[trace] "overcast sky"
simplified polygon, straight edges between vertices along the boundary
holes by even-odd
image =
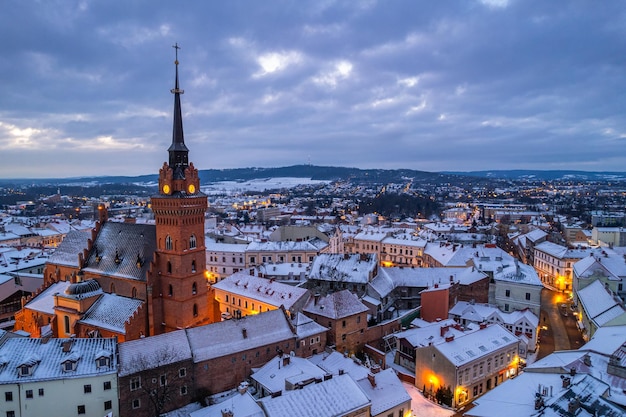
[[[4,0],[0,16],[0,178],[156,174],[166,158],[172,135],[174,44],[178,42],[185,141],[190,150],[190,160],[199,168],[273,167],[304,164],[373,168],[406,168],[428,171],[506,169],[567,169],[626,172],[626,8],[623,1],[542,0],[380,1],[281,0],[245,1],[142,1]]]

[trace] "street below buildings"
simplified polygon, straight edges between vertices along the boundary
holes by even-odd
[[[585,343],[576,323],[576,318],[573,313],[566,295],[560,292],[548,289],[543,289],[542,294],[539,339],[539,346],[536,358],[540,359],[550,354],[555,351],[563,350],[578,349]]]

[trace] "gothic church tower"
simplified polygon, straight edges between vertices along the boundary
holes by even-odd
[[[164,163],[159,173],[159,192],[151,198],[152,209],[155,215],[157,244],[154,273],[156,274],[152,290],[151,331],[157,334],[207,323],[208,303],[206,279],[204,275],[206,264],[204,237],[204,216],[207,209],[207,196],[201,192],[198,171],[188,160],[188,150],[184,141],[180,95],[185,92],[179,88],[177,52],[179,48],[176,44],[176,65],[175,88],[170,91],[174,94],[173,136],[169,150],[169,163]]]

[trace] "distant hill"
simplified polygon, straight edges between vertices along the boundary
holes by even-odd
[[[491,170],[489,171],[452,172],[445,172],[441,174],[468,176],[481,178],[496,179],[521,180],[541,180],[552,181],[556,180],[565,181],[574,181],[578,180],[583,181],[626,181],[626,172],[595,172],[568,170]]]
[[[309,178],[315,180],[338,180],[349,181],[355,184],[369,184],[402,183],[410,179],[416,183],[427,183],[432,184],[472,182],[474,184],[502,180],[529,180],[550,181],[554,180],[591,181],[626,181],[626,172],[592,172],[567,170],[557,171],[525,170],[503,170],[437,173],[405,169],[386,170],[382,169],[367,169],[305,165],[294,165],[294,166],[270,168],[255,168],[219,169],[198,170],[202,185],[222,181],[245,181],[254,179],[287,177],[296,178]],[[32,187],[37,186],[66,186],[93,187],[105,184],[138,184],[152,187],[158,180],[158,174],[136,176],[115,176],[38,179],[20,179],[0,180],[0,186]]]
[[[248,168],[199,170],[199,176],[202,184],[224,181],[246,181],[251,179],[288,177],[299,178],[308,178],[316,180],[348,180],[354,183],[378,183],[401,182],[405,181],[409,178],[417,182],[423,182],[436,183],[454,180],[455,176],[451,175],[404,169],[392,170],[372,169],[364,170],[356,168],[315,166],[309,165],[296,165],[287,167],[267,168]],[[24,186],[41,185],[79,185],[86,186],[102,184],[148,184],[158,182],[158,174],[131,177],[125,176],[82,177],[59,179],[22,179],[0,180],[0,185],[20,185]]]

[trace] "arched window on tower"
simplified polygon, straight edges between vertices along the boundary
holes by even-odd
[[[132,298],[137,298],[137,289],[138,288],[134,287],[132,289]]]
[[[172,244],[172,240],[171,236],[168,235],[166,238],[165,243],[165,249],[168,250],[172,250],[173,246]]]
[[[170,283],[168,290],[168,294],[170,297],[173,296],[173,287]]]
[[[189,245],[190,249],[195,249],[196,247],[196,239],[195,235],[192,234],[190,237],[189,241]]]
[[[172,273],[172,266],[171,262],[168,261],[167,266],[167,273],[170,274]]]
[[[197,284],[194,282],[192,285],[192,293],[194,296],[197,292]]]
[[[193,307],[193,316],[196,317],[198,316],[198,309],[197,304],[194,304]]]
[[[70,320],[69,316],[64,316],[64,324],[66,336],[70,334]],[[195,305],[194,306],[195,308]]]
[[[191,268],[193,273],[197,272],[196,271],[196,265],[195,260],[192,260],[192,263]]]

